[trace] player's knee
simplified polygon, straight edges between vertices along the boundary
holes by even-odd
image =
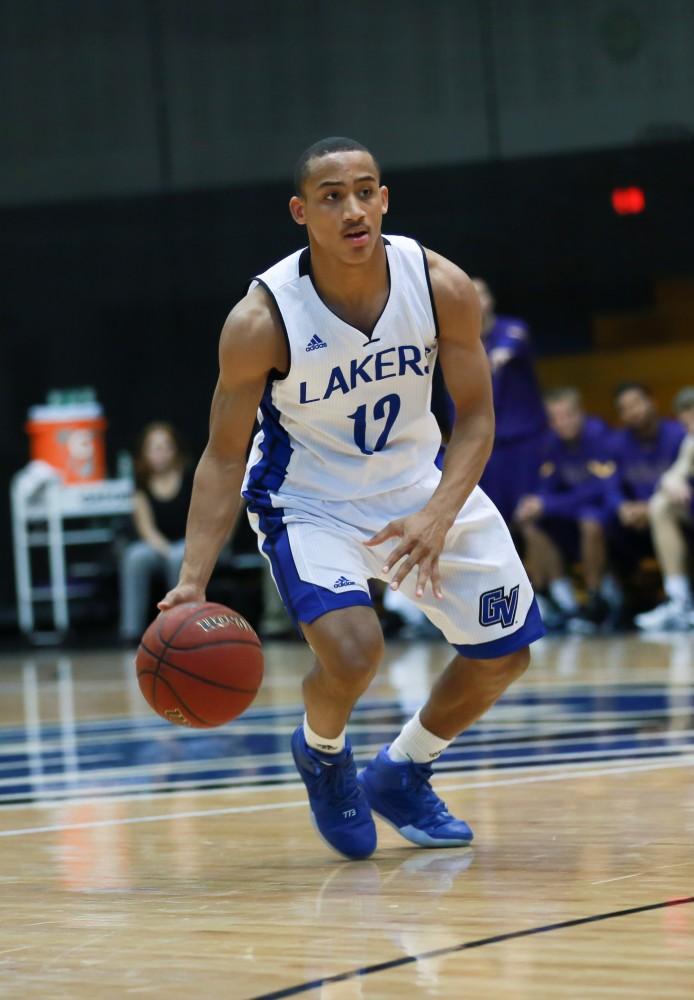
[[[648,504],[649,512],[649,517],[652,522],[658,521],[668,517],[672,511],[672,505],[668,496],[663,492],[656,492],[651,497]]]
[[[521,677],[528,668],[530,661],[530,651],[528,647],[524,648],[488,663],[487,679],[490,686],[502,690]]]
[[[359,633],[345,632],[334,645],[332,655],[325,665],[339,683],[347,688],[362,690],[366,688],[376,673],[384,652],[383,636],[380,627],[369,627]]]

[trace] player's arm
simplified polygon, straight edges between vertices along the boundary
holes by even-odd
[[[263,289],[255,289],[231,311],[222,331],[219,348],[219,375],[211,406],[208,441],[195,473],[186,530],[185,553],[178,585],[157,605],[162,611],[185,601],[204,600],[205,590],[221,549],[232,530],[242,505],[240,493],[245,470],[247,450],[257,411],[269,374],[274,370],[285,371],[288,365],[287,351],[274,308]]]
[[[448,529],[480,478],[492,449],[494,433],[494,414],[489,366],[480,335],[481,322],[479,302],[473,284],[464,272],[443,257],[428,251],[430,274],[439,323],[439,361],[448,390],[455,406],[455,420],[447,449],[441,481],[427,506]]]
[[[392,536],[402,540],[389,555],[384,567],[385,573],[400,563],[391,583],[394,590],[416,565],[418,569],[416,593],[420,597],[429,580],[436,596],[442,597],[438,561],[448,530],[479,479],[491,452],[494,433],[494,416],[489,365],[481,340],[481,320],[479,300],[472,282],[457,266],[435,253],[427,251],[432,287],[439,324],[439,357],[446,385],[455,406],[455,420],[447,449],[441,481],[426,506],[411,517],[391,522],[367,543],[376,546]]]

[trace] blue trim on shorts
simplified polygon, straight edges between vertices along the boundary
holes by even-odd
[[[462,655],[474,659],[491,659],[503,656],[523,648],[545,635],[546,632],[535,596],[532,602],[523,626],[511,635],[484,643],[459,645],[453,644],[454,648]]]
[[[283,520],[283,510],[279,508],[269,508],[256,504],[249,504],[249,511],[258,515],[260,531],[266,536],[261,548],[270,561],[274,577],[282,600],[289,615],[299,628],[301,623],[309,624],[328,612],[348,607],[361,606],[374,607],[370,595],[361,590],[353,590],[337,592],[303,580],[299,577],[290,546],[287,527]]]

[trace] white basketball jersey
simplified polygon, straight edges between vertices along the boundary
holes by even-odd
[[[357,500],[410,486],[437,473],[434,463],[442,439],[431,409],[431,383],[437,348],[437,324],[424,248],[413,239],[400,236],[384,237],[390,280],[389,297],[370,337],[340,318],[322,301],[312,281],[309,248],[293,253],[253,280],[251,287],[262,285],[274,299],[283,322],[289,353],[289,370],[285,377],[275,374],[269,380],[258,411],[260,428],[254,439],[242,491],[251,505],[301,506],[301,500]]]

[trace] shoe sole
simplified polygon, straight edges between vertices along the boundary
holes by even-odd
[[[432,837],[424,832],[412,826],[399,827],[387,817],[370,806],[372,813],[378,817],[390,826],[406,840],[420,847],[433,848],[458,848],[471,846],[474,836],[467,839],[440,839]]]

